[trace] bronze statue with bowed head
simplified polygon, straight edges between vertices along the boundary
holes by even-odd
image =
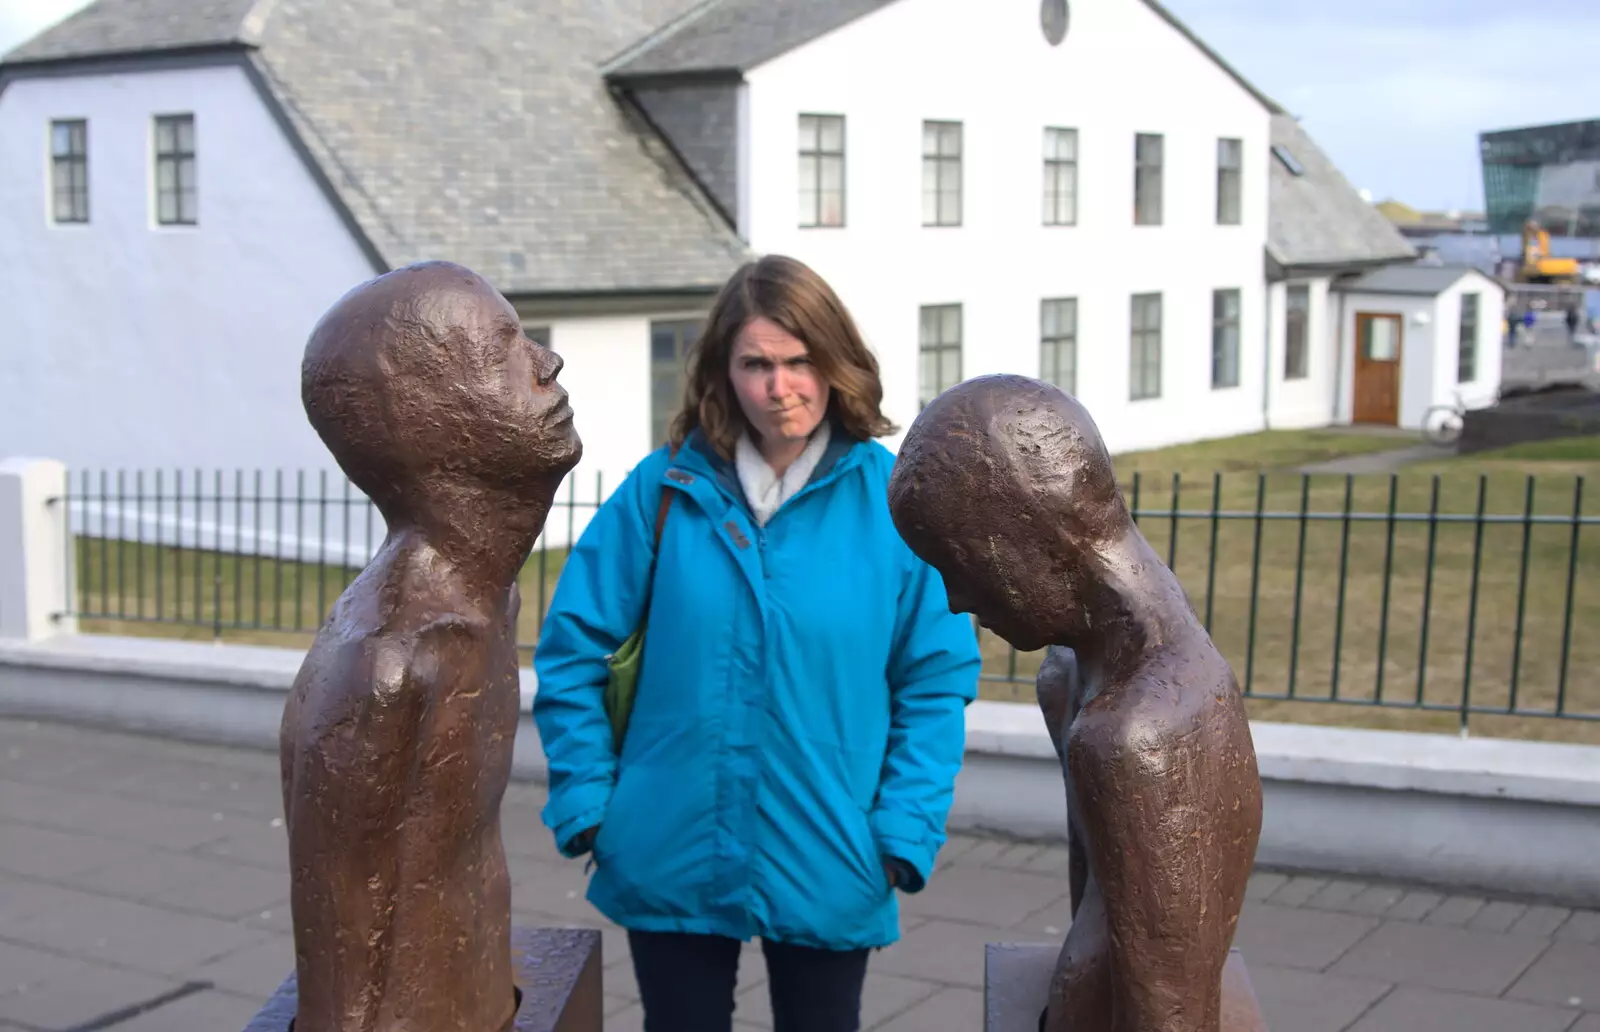
[[[1106,448],[1087,410],[1056,387],[1020,376],[989,376],[967,381],[943,393],[923,410],[903,442],[888,492],[895,525],[913,550],[942,573],[953,610],[967,612],[1021,650],[1066,646],[1047,661],[1039,679],[1040,703],[1067,780],[1072,924],[1061,952],[1042,1026],[1049,1032],[1253,1032],[1263,1027],[1243,973],[1227,962],[1261,825],[1261,789],[1248,722],[1234,676],[1199,621],[1176,578],[1144,540],[1125,507]]]
[[[309,420],[349,478],[380,508],[389,532],[377,555],[338,600],[305,659],[285,708],[280,743],[299,999],[295,1032],[503,1032],[517,1013],[510,947],[510,891],[499,817],[519,714],[516,578],[541,530],[556,490],[582,454],[565,391],[556,383],[561,358],[525,338],[514,308],[477,274],[444,262],[397,269],[355,288],[334,305],[311,334],[302,365],[302,395]]]

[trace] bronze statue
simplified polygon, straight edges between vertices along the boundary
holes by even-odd
[[[305,659],[285,708],[280,741],[284,802],[289,841],[298,999],[295,1032],[500,1032],[511,1027],[517,1010],[510,936],[510,891],[499,821],[519,714],[516,638],[517,577],[541,529],[558,485],[582,455],[566,394],[556,381],[562,359],[524,337],[514,308],[479,276],[457,265],[429,262],[389,272],[350,291],[326,314],[310,336],[302,367],[302,395],[310,421],[346,474],[380,508],[389,532],[378,554],[338,600]]]
[[[943,575],[951,603],[1023,651],[1058,645],[1040,671],[1039,702],[1062,764],[1068,796],[1072,924],[1061,952],[1041,1027],[1050,1032],[1254,1032],[1264,1027],[1242,967],[1227,962],[1261,826],[1261,787],[1248,723],[1236,679],[1197,618],[1178,581],[1144,540],[1126,509],[1106,448],[1091,417],[1078,402],[1049,384],[1016,375],[971,379],[943,393],[922,411],[903,442],[888,492],[893,519],[909,546]]]

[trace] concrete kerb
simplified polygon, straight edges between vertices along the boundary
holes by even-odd
[[[1600,750],[1594,747],[1255,722],[1252,726],[1265,793],[1265,818],[1257,864],[1267,868],[1317,871],[1556,900],[1566,905],[1600,907]],[[40,641],[0,640],[0,716],[74,723],[209,743],[275,750],[283,703],[303,656],[299,650],[87,635],[64,635]],[[1057,758],[1034,706],[977,701],[967,713],[967,758],[956,788],[949,827],[1026,839],[1060,840],[1065,823],[1065,798]],[[543,781],[546,771],[533,721],[519,724],[513,774],[519,780]],[[521,671],[522,709],[529,711],[536,687],[531,670]]]

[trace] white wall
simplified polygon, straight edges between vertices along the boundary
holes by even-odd
[[[1364,294],[1351,292],[1344,294],[1344,321],[1338,359],[1343,366],[1338,395],[1339,422],[1350,422],[1352,415],[1357,315],[1363,313],[1400,315],[1401,319],[1401,363],[1398,426],[1408,429],[1420,428],[1423,414],[1434,402],[1434,382],[1436,364],[1434,298],[1385,294]],[[1454,339],[1450,336],[1450,368],[1454,369]]]
[[[1270,307],[1269,324],[1270,381],[1268,387],[1269,427],[1273,429],[1300,429],[1326,426],[1334,421],[1334,400],[1338,375],[1338,351],[1336,333],[1338,296],[1330,293],[1328,277],[1313,277],[1273,283],[1269,288]],[[1306,331],[1306,377],[1298,379],[1285,379],[1287,328],[1287,293],[1289,286],[1308,286],[1309,306]]]
[[[752,71],[743,101],[744,228],[756,252],[791,254],[811,264],[835,286],[860,323],[884,370],[887,414],[904,427],[917,414],[919,305],[962,302],[966,375],[1005,371],[1038,375],[1039,300],[1075,296],[1079,299],[1079,392],[1115,451],[1260,429],[1269,117],[1263,106],[1139,0],[1075,6],[1067,41],[1055,49],[1043,42],[1036,0],[1006,0],[986,6],[980,18],[964,0],[902,0]],[[846,115],[847,229],[797,229],[796,121],[801,112]],[[964,214],[959,228],[921,227],[921,133],[924,118],[964,122]],[[1128,402],[1130,294],[1164,293],[1163,398]],[[1078,226],[1041,226],[1042,129],[1048,125],[1079,130]],[[1211,292],[1218,287],[1242,289],[1240,387],[1213,392],[1210,378]],[[1165,133],[1164,226],[1132,226],[1134,133]],[[1215,224],[1216,139],[1221,135],[1244,139],[1244,225],[1218,228]]]
[[[194,470],[203,469],[208,496],[219,468],[231,498],[234,470],[244,470],[247,496],[259,468],[269,495],[279,468],[292,494],[299,469],[313,497],[326,471],[332,498],[343,498],[343,477],[306,421],[300,398],[300,358],[309,332],[331,303],[375,272],[240,69],[222,67],[15,81],[0,96],[0,392],[0,455],[49,455],[77,471],[92,470],[130,471],[124,486],[131,497],[135,470],[145,470],[148,492],[160,467],[168,495],[178,466],[192,492]],[[540,319],[567,365],[561,377],[573,399],[586,457],[560,498],[579,500],[571,528],[580,532],[592,509],[598,473],[607,494],[646,452],[649,444],[649,316]],[[296,552],[292,528],[280,542],[269,507],[258,543],[248,500],[236,543],[230,507],[219,531],[210,512],[162,513],[93,500],[78,511],[80,529],[114,528],[120,510],[125,533],[216,542],[228,549]],[[151,116],[195,113],[200,224],[190,227],[156,226],[152,212]],[[85,226],[55,226],[49,217],[49,122],[56,118],[88,118],[91,221]],[[566,541],[567,513],[558,509],[549,522],[551,543]],[[354,531],[353,554],[365,555],[365,510]],[[335,521],[333,544],[342,546],[342,525]]]
[[[1503,353],[1499,329],[1504,315],[1504,291],[1495,281],[1473,270],[1435,297],[1349,293],[1344,295],[1344,326],[1340,352],[1343,365],[1338,401],[1339,421],[1348,422],[1352,411],[1356,314],[1360,312],[1399,314],[1403,321],[1400,428],[1420,429],[1425,411],[1435,405],[1453,405],[1458,397],[1471,409],[1495,404],[1500,384]],[[1464,384],[1457,381],[1461,294],[1474,292],[1480,295],[1477,367],[1475,379]]]
[[[655,445],[651,438],[650,324],[656,320],[705,319],[703,308],[650,315],[561,319],[551,324],[551,346],[565,361],[559,378],[572,400],[576,428],[584,443],[584,457],[558,496],[558,507],[547,522],[546,537],[553,546],[566,541],[567,504],[574,501],[572,533],[580,533],[593,511],[596,498],[607,496]]]
[[[1504,290],[1490,278],[1474,271],[1439,295],[1435,309],[1435,338],[1438,350],[1434,370],[1431,404],[1453,404],[1458,394],[1469,409],[1494,405],[1500,387],[1503,351],[1500,328],[1504,315]],[[1461,296],[1469,293],[1479,294],[1476,367],[1473,379],[1466,382],[1457,381]]]
[[[299,397],[299,358],[314,321],[345,291],[374,273],[239,68],[219,67],[15,81],[0,96],[0,393],[0,455],[45,454],[75,467],[328,468],[332,463],[302,414]],[[188,112],[195,114],[199,217],[197,227],[156,226],[153,213],[152,115]],[[49,121],[54,118],[87,118],[91,222],[58,227],[49,220]]]

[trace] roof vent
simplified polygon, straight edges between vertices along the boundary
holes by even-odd
[[[1271,149],[1275,156],[1291,174],[1298,177],[1304,175],[1304,167],[1294,155],[1283,144],[1274,144]]]

